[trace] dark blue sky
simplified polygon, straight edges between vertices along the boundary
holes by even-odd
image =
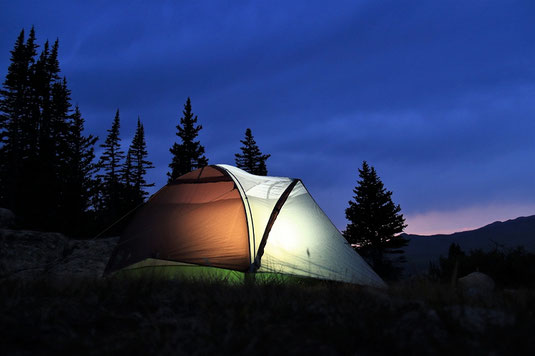
[[[188,96],[203,128],[199,136],[211,163],[233,163],[246,127],[250,127],[261,150],[272,155],[268,162],[269,175],[300,177],[338,228],[345,228],[344,210],[356,183],[357,169],[365,159],[376,169],[408,220],[408,232],[443,232],[475,227],[500,219],[535,214],[535,1],[522,1],[286,1],[0,1],[0,73],[3,81],[9,62],[9,53],[20,30],[35,26],[39,43],[60,38],[60,65],[72,91],[73,103],[78,103],[85,118],[87,131],[103,139],[118,107],[121,111],[123,144],[128,146],[139,114],[145,126],[150,157],[156,167],[148,177],[159,186],[165,185],[172,144],[183,105]]]

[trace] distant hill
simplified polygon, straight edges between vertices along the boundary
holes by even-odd
[[[509,247],[524,246],[527,251],[535,252],[535,215],[531,216],[521,217],[503,222],[495,222],[478,229],[450,234],[446,235],[442,234],[425,236],[410,234],[401,235],[410,240],[409,246],[405,249],[405,255],[407,259],[405,266],[405,270],[409,274],[427,271],[430,261],[437,262],[440,255],[446,256],[451,243],[457,243],[465,251],[478,248],[485,250],[489,250],[497,247]]]

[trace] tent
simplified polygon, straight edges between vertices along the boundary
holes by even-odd
[[[124,230],[106,268],[106,273],[129,269],[168,267],[195,274],[201,271],[237,271],[232,273],[276,274],[284,276],[308,277],[381,287],[385,286],[384,282],[351,247],[313,199],[300,180],[282,177],[255,176],[233,166],[219,164],[207,166],[188,173],[171,182],[154,195],[138,210]]]

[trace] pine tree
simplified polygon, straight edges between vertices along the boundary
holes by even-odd
[[[133,176],[132,183],[134,195],[134,203],[137,205],[143,202],[148,195],[144,188],[152,187],[155,183],[147,183],[145,176],[148,169],[154,168],[151,162],[147,160],[148,154],[145,138],[144,128],[138,116],[136,131],[129,150],[129,154],[131,151],[132,161],[132,168]]]
[[[79,143],[73,143],[73,140],[81,140],[83,136],[82,132],[79,133],[80,137],[75,137],[74,134],[78,134],[79,129],[83,131],[83,125],[84,121],[78,107],[76,107],[74,113],[71,113],[70,94],[71,93],[67,86],[67,79],[63,78],[52,85],[50,112],[50,131],[52,139],[50,145],[56,170],[59,180],[59,184],[64,184],[64,174],[61,172],[67,170],[72,161],[71,155],[75,155],[78,153],[72,151],[73,146]]]
[[[31,119],[30,99],[33,91],[30,83],[31,69],[35,61],[36,49],[34,28],[32,28],[25,44],[24,28],[20,33],[11,52],[11,62],[0,93],[0,201],[3,206],[10,208],[19,213],[23,202],[20,198],[20,194],[25,190],[22,181],[24,161],[28,148],[24,139],[25,131],[28,127],[28,123]]]
[[[266,161],[271,155],[269,154],[263,155],[255,141],[250,128],[247,128],[245,134],[245,139],[239,141],[244,145],[240,148],[242,152],[241,154],[235,154],[235,161],[238,168],[241,168],[252,174],[266,176],[268,172],[267,173]]]
[[[122,171],[123,182],[125,186],[129,211],[144,202],[148,194],[144,189],[145,188],[154,186],[154,183],[147,183],[145,177],[148,169],[154,168],[151,162],[147,160],[148,153],[145,139],[144,128],[138,116],[137,126],[135,134],[130,145]]]
[[[204,156],[205,150],[199,141],[195,141],[203,125],[196,125],[197,121],[197,116],[192,113],[191,108],[191,102],[189,96],[184,106],[183,115],[179,123],[176,127],[178,131],[176,135],[181,139],[181,143],[174,143],[170,151],[173,154],[172,161],[169,165],[172,171],[167,173],[169,183],[178,177],[195,169],[208,165],[208,159]]]
[[[55,230],[63,225],[65,220],[61,213],[62,197],[64,193],[64,173],[66,169],[66,161],[72,153],[69,149],[68,136],[70,132],[70,114],[71,110],[70,97],[71,93],[67,86],[66,78],[61,78],[58,57],[59,40],[56,40],[50,49],[47,41],[32,73],[32,81],[35,89],[33,121],[37,128],[32,135],[28,136],[32,148],[25,176],[31,180],[36,176],[41,177],[38,181],[31,184],[31,189],[26,190],[29,195],[28,199],[33,199],[32,209],[28,212],[28,216],[35,225],[49,230]]]
[[[84,121],[78,106],[76,106],[74,112],[70,117],[69,133],[67,139],[68,149],[71,153],[65,156],[64,166],[61,172],[63,186],[61,204],[62,211],[61,215],[65,220],[64,228],[66,232],[79,234],[85,232],[81,229],[88,224],[88,213],[92,203],[92,198],[95,186],[94,176],[97,170],[97,166],[94,162],[95,157],[94,146],[98,138],[91,135],[84,136]]]
[[[120,118],[119,109],[117,109],[111,128],[107,130],[108,134],[104,143],[99,146],[105,149],[100,158],[99,167],[104,172],[98,176],[102,179],[103,189],[103,204],[108,216],[108,220],[112,221],[117,218],[122,211],[121,193],[123,188],[120,179],[120,171],[124,157],[124,153],[121,148],[119,132],[120,128]]]
[[[21,182],[25,188],[19,195],[19,199],[32,203],[25,206],[23,214],[29,223],[38,228],[50,230],[59,228],[65,219],[60,214],[64,185],[62,173],[65,169],[65,163],[67,156],[71,154],[68,148],[68,140],[71,105],[70,100],[70,91],[67,87],[66,79],[60,77],[60,70],[58,58],[59,41],[57,39],[50,48],[47,40],[37,60],[30,67],[29,73],[30,95],[28,100],[29,116],[22,124],[22,140],[24,149],[22,157]],[[39,179],[35,180],[36,175]]]
[[[349,206],[345,212],[349,222],[343,234],[348,242],[355,245],[359,252],[383,278],[395,278],[400,271],[390,260],[386,258],[385,254],[400,254],[404,252],[400,249],[408,244],[408,240],[396,234],[401,233],[406,226],[404,216],[400,213],[401,207],[393,203],[391,197],[393,193],[385,189],[374,168],[364,161],[362,167],[359,171],[359,177],[358,186],[353,190],[355,194],[353,201],[349,201]],[[403,261],[402,257],[399,261]]]

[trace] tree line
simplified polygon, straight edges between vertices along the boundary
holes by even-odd
[[[84,136],[84,120],[79,109],[76,105],[73,110],[66,78],[60,76],[57,39],[51,46],[47,40],[38,56],[35,32],[32,27],[27,40],[22,30],[11,52],[11,62],[0,93],[0,200],[3,205],[22,215],[26,226],[65,231],[72,231],[85,219],[93,189],[90,178],[97,169],[97,165],[93,161],[95,156],[93,147],[97,139],[91,135]]]
[[[0,205],[14,211],[21,218],[23,227],[45,230],[53,230],[79,236],[91,236],[100,229],[113,223],[145,201],[149,195],[146,189],[155,185],[146,181],[147,170],[154,168],[149,160],[143,124],[138,116],[135,134],[126,153],[122,149],[120,133],[120,112],[117,110],[104,142],[98,146],[104,150],[98,159],[95,154],[98,137],[85,133],[84,127],[85,121],[79,107],[72,104],[66,77],[62,76],[58,59],[59,41],[55,41],[52,45],[47,40],[39,52],[35,31],[33,27],[26,38],[24,28],[20,33],[11,52],[9,67],[0,92]],[[197,116],[192,113],[190,97],[184,106],[183,116],[177,126],[177,133],[180,143],[174,143],[171,148],[172,159],[168,176],[169,180],[208,164],[203,147],[196,138],[202,126],[197,124]],[[254,174],[267,174],[265,160],[270,157],[261,153],[248,128],[241,154],[236,154],[236,164]]]
[[[77,236],[90,236],[115,222],[146,201],[149,194],[146,189],[155,185],[146,181],[147,171],[155,166],[149,160],[143,124],[138,116],[134,137],[125,153],[122,148],[120,133],[120,112],[118,108],[105,139],[99,146],[103,150],[98,160],[94,152],[99,137],[85,134],[83,117],[80,108],[72,105],[66,78],[61,74],[58,57],[59,41],[50,44],[47,40],[38,54],[34,27],[26,39],[24,29],[19,34],[12,51],[7,74],[0,91],[0,206],[10,208],[22,219],[24,227],[58,231]],[[363,162],[353,199],[345,211],[349,223],[342,234],[375,269],[384,275],[396,270],[385,254],[399,254],[408,242],[398,235],[406,226],[400,207],[392,202],[391,192],[385,189],[374,168]],[[208,165],[205,149],[197,138],[202,127],[192,109],[191,101],[188,96],[177,127],[177,141],[170,148],[172,159],[169,165],[168,182],[195,169]],[[268,175],[266,162],[271,156],[261,152],[253,136],[251,129],[247,127],[239,153],[234,154],[236,166],[256,175]]]

